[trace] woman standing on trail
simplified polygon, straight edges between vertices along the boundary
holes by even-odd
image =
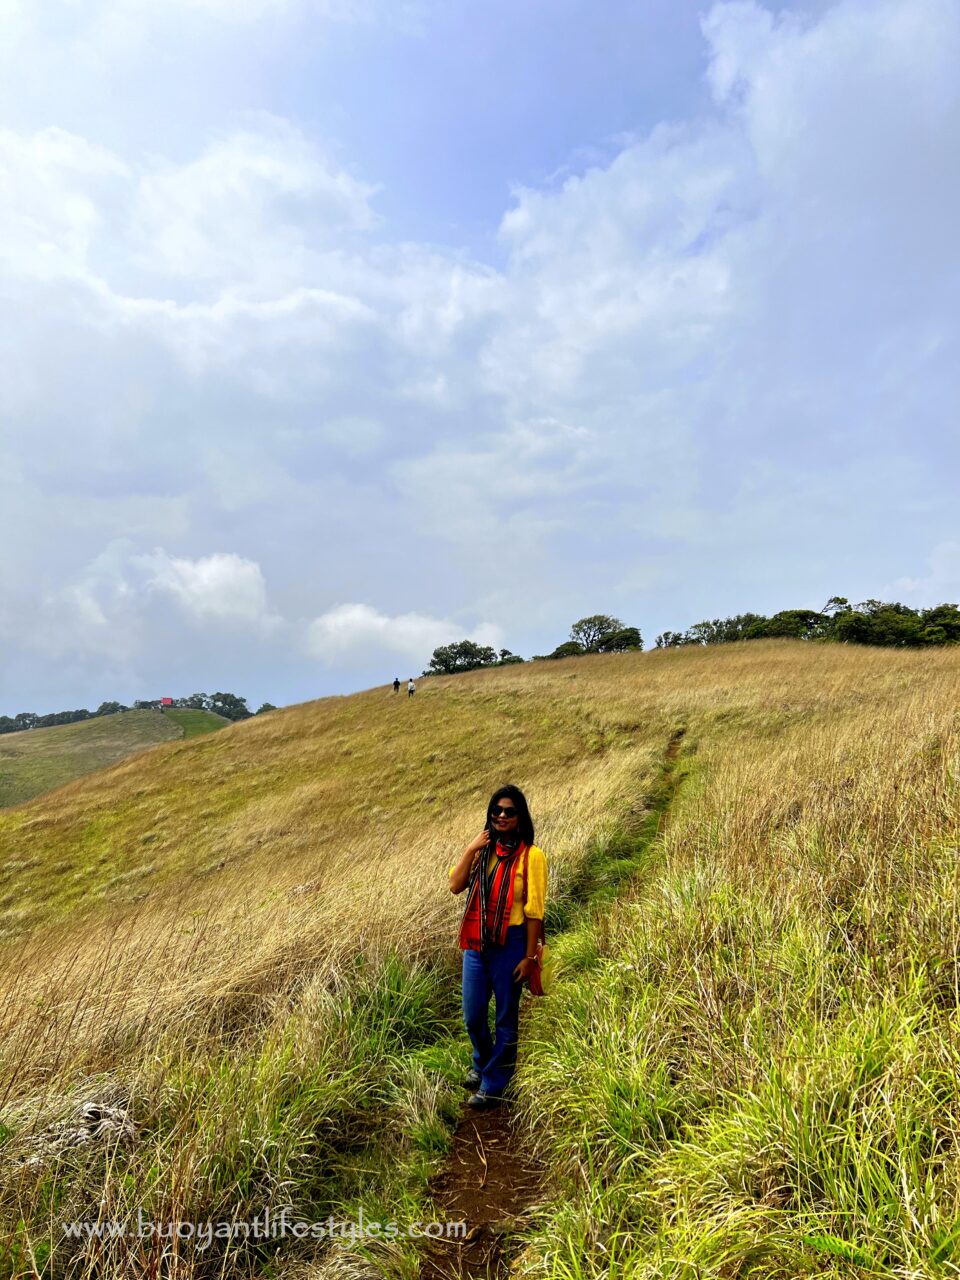
[[[525,797],[517,787],[508,784],[495,792],[488,805],[485,830],[470,843],[449,873],[450,890],[456,894],[469,890],[458,941],[463,952],[462,983],[463,1017],[473,1048],[473,1066],[462,1083],[473,1091],[467,1105],[481,1110],[499,1105],[516,1066],[520,1000],[523,983],[534,972],[545,904],[547,871],[545,855],[534,843],[534,828]],[[495,998],[495,1037],[491,1037],[487,1016],[491,991]]]

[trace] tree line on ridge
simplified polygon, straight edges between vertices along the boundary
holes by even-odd
[[[0,734],[20,732],[27,729],[42,728],[73,723],[133,710],[163,710],[161,700],[135,700],[131,707],[116,701],[103,701],[95,712],[84,708],[40,715],[30,712],[22,712],[14,716],[0,716]],[[255,713],[251,712],[244,698],[228,692],[217,692],[212,695],[196,693],[188,697],[174,698],[167,706],[178,709],[191,709],[211,711],[230,720],[242,720],[277,708],[265,701]]]
[[[692,645],[711,645],[756,639],[785,637],[817,642],[849,643],[894,647],[923,647],[960,644],[960,610],[956,604],[943,603],[933,607],[914,609],[900,603],[890,603],[871,599],[852,606],[846,597],[832,596],[821,610],[787,609],[768,617],[754,612],[699,622],[682,632],[666,630],[656,637],[655,647],[661,649]],[[547,655],[533,655],[532,662],[589,654],[643,649],[640,630],[610,615],[599,614],[579,619],[571,628],[570,637]],[[467,639],[436,648],[424,675],[457,673],[482,667],[502,666],[526,661],[508,649],[496,650]]]

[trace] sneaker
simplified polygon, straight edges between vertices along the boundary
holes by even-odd
[[[481,1083],[481,1074],[472,1067],[467,1073],[462,1082],[463,1087],[475,1092],[477,1091]]]
[[[467,1105],[476,1110],[492,1109],[501,1105],[501,1097],[487,1093],[482,1090],[471,1095],[467,1100]]]

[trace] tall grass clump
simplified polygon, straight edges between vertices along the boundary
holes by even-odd
[[[276,1218],[285,1207],[291,1221],[315,1222],[335,1213],[360,1185],[352,1162],[359,1153],[370,1159],[373,1136],[390,1129],[397,1155],[422,1139],[418,1128],[437,1122],[431,1099],[411,1097],[411,1064],[417,1052],[449,1035],[456,1013],[447,979],[437,967],[410,963],[391,953],[376,965],[360,960],[349,973],[336,971],[314,978],[290,1001],[278,1004],[256,1034],[191,1053],[173,1036],[129,1074],[118,1072],[85,1081],[78,1097],[88,1105],[94,1096],[103,1115],[122,1113],[136,1127],[128,1134],[107,1126],[103,1141],[56,1147],[52,1141],[80,1119],[68,1098],[46,1115],[48,1146],[37,1142],[37,1126],[18,1128],[15,1108],[7,1113],[12,1126],[3,1151],[9,1178],[3,1189],[7,1222],[19,1215],[17,1228],[7,1243],[0,1274],[21,1275],[28,1263],[48,1275],[186,1274],[198,1277],[249,1272],[287,1242],[259,1238],[230,1224],[265,1222],[265,1210]],[[53,1238],[50,1221],[125,1225],[124,1234]],[[144,1224],[211,1224],[179,1240],[159,1225],[155,1238],[141,1236]]]

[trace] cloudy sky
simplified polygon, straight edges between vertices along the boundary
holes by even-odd
[[[960,406],[960,4],[955,0],[702,0],[0,0],[0,714],[224,688],[281,704],[418,674],[436,644],[469,635],[526,654],[549,651],[584,613],[612,612],[653,638],[706,617],[877,597],[923,606],[960,598],[957,417]]]

